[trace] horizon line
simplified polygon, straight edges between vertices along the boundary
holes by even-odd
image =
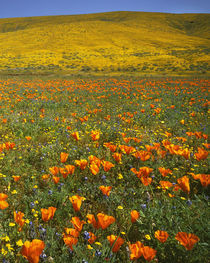
[[[29,18],[44,17],[61,16],[71,16],[88,15],[100,14],[109,13],[125,12],[140,13],[151,13],[168,14],[180,15],[189,14],[210,14],[210,13],[196,12],[179,12],[173,13],[175,12],[170,12],[152,11],[133,11],[127,10],[129,11],[121,10],[122,11],[118,10],[119,11],[114,11],[96,12],[85,13],[71,14],[58,14],[52,15],[54,14],[43,15],[25,16],[18,16],[4,17],[0,17],[0,19],[20,18]]]

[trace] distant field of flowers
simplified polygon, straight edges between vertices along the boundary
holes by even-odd
[[[0,81],[0,262],[7,263],[31,263],[46,262],[63,263],[67,262],[80,263],[109,262],[170,262],[183,263],[188,262],[205,263],[209,262],[209,192],[210,176],[208,172],[208,120],[209,108],[208,91],[210,82],[206,80],[168,79],[153,79],[129,80],[110,79],[42,80],[20,80],[10,79]]]

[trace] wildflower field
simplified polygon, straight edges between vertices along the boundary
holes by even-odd
[[[22,80],[13,78],[0,81],[0,262],[6,263],[27,262],[33,263],[44,262],[64,263],[120,262],[209,262],[208,186],[210,182],[208,171],[208,109],[209,103],[208,96],[209,80],[201,79],[179,79],[175,78],[149,79],[77,79],[71,80],[57,79],[53,80],[29,79]]]

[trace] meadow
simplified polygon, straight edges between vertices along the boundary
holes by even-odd
[[[208,126],[209,102],[208,98],[209,80],[205,79],[164,78],[154,79],[143,78],[139,79],[117,78],[38,79],[2,78],[0,84],[0,261],[4,263],[72,262],[77,263],[112,262],[148,262],[205,263],[209,262],[209,190],[210,176],[208,172]]]

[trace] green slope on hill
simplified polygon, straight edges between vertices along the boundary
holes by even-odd
[[[72,73],[79,72],[104,72],[108,73],[113,72],[131,72],[159,74],[193,74],[197,73],[206,74],[210,72],[209,68],[210,62],[209,56],[210,46],[210,14],[176,14],[156,13],[134,12],[112,12],[108,13],[104,13],[81,15],[38,17],[14,18],[0,19],[0,72],[47,71],[52,71]]]

